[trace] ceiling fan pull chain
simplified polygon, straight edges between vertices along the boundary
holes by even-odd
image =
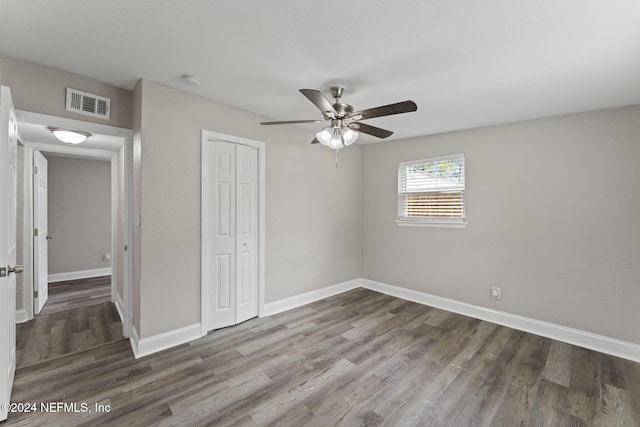
[[[337,149],[335,151],[336,155],[335,164],[336,170],[338,167],[339,151],[341,150]]]

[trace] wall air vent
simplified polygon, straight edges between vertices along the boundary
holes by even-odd
[[[66,110],[77,113],[94,117],[105,119],[110,119],[110,108],[111,100],[112,99],[84,92],[71,88],[67,88],[66,97]]]

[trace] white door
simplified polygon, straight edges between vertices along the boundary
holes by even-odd
[[[257,165],[257,149],[242,145],[236,145],[236,291],[236,324],[257,316],[257,290],[258,286],[257,251],[258,204],[257,183],[258,176]]]
[[[211,195],[213,222],[213,237],[215,247],[209,252],[213,256],[210,260],[211,274],[208,283],[213,284],[213,292],[210,292],[211,300],[209,318],[209,330],[236,324],[236,312],[235,308],[236,290],[235,281],[236,277],[235,260],[236,243],[235,234],[236,221],[235,210],[235,175],[236,171],[235,150],[235,144],[220,142],[214,142],[213,160],[211,163],[213,184],[210,189],[213,194]]]
[[[205,146],[205,181],[202,189],[207,193],[203,200],[203,215],[208,215],[208,235],[204,236],[206,251],[209,255],[206,282],[210,287],[209,297],[208,330],[229,326],[242,322],[257,315],[258,259],[257,255],[258,231],[257,149],[243,145],[219,141],[215,141]]]
[[[36,315],[40,312],[47,300],[48,296],[48,201],[48,185],[47,178],[48,174],[47,159],[38,151],[34,151],[34,157],[33,162],[34,166],[33,193],[34,252],[34,307]]]
[[[17,141],[17,122],[9,88],[2,86],[0,93],[0,403],[6,403],[11,401],[11,393],[15,370],[15,317],[16,287],[15,273],[21,271],[16,265],[16,221]],[[7,419],[7,412],[5,407],[0,405],[0,421]]]

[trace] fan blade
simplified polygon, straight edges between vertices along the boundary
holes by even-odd
[[[409,100],[397,103],[354,112],[349,116],[355,120],[363,120],[378,117],[411,112],[418,110],[415,102]]]
[[[349,123],[349,127],[354,130],[380,138],[386,138],[392,135],[394,132],[377,127],[366,124],[366,123],[355,122],[350,124]]]
[[[336,112],[332,105],[320,91],[312,89],[300,89],[300,92],[312,102],[323,114],[327,113],[330,115],[335,116]]]
[[[315,139],[310,143],[312,144],[316,144],[321,142],[316,138],[313,138]]]
[[[310,123],[321,123],[324,121],[318,120],[292,120],[290,121],[278,121],[262,122],[259,124],[264,125],[278,125],[289,124]]]

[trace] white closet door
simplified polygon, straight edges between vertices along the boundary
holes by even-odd
[[[236,161],[236,144],[216,141],[214,146],[213,161],[210,169],[213,173],[212,197],[213,231],[214,244],[213,259],[210,260],[211,272],[210,282],[212,287],[208,330],[215,329],[232,325],[236,323],[236,205]]]
[[[258,260],[258,163],[257,150],[243,145],[219,141],[214,141],[212,151],[203,151],[203,155],[208,156],[206,184],[202,189],[209,193],[203,200],[211,205],[203,210],[209,213],[209,221],[212,225],[208,235],[203,236],[207,246],[209,270],[207,281],[210,285],[209,299],[208,330],[220,328],[236,324],[257,316]]]
[[[257,209],[258,198],[257,185],[258,178],[257,163],[257,149],[242,145],[237,145],[236,150],[236,228],[237,232],[236,247],[236,324],[257,316],[257,290],[258,286],[257,263],[257,246],[258,242],[257,235],[258,220]]]

